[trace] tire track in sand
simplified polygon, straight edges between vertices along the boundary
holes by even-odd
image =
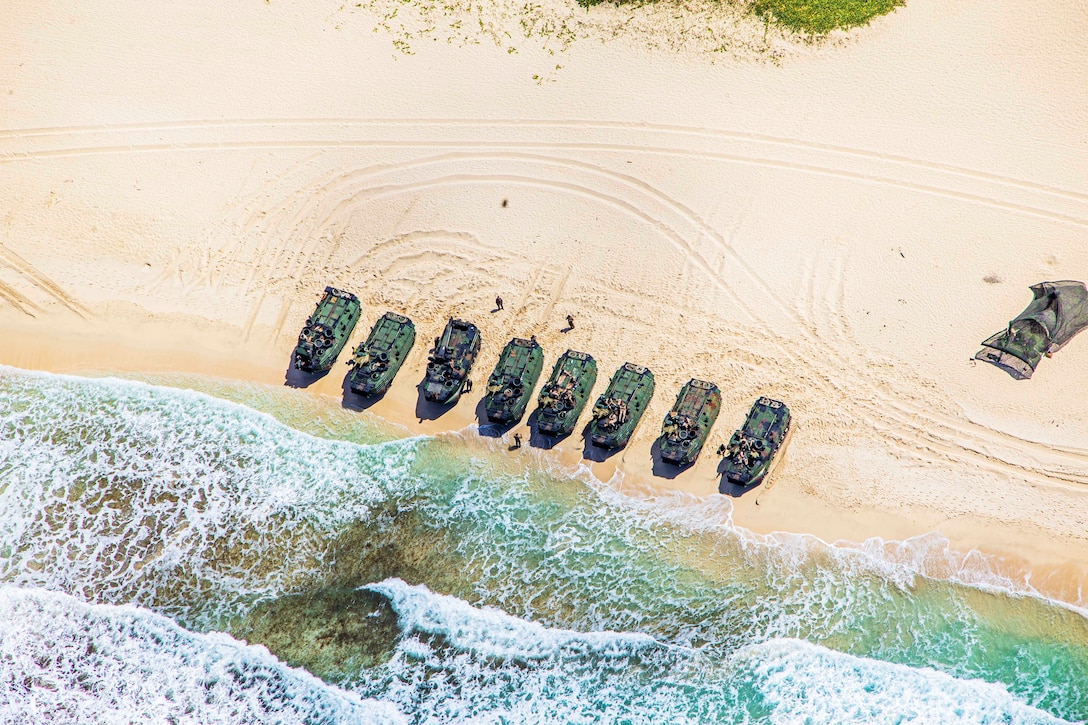
[[[499,121],[483,119],[301,119],[282,118],[227,121],[195,121],[155,124],[22,129],[0,132],[0,162],[72,155],[190,150],[399,147],[430,148],[456,146],[614,152],[684,156],[800,172],[835,176],[859,182],[890,185],[921,193],[972,202],[1088,228],[1088,194],[1018,178],[904,156],[772,135],[659,124],[635,124],[577,120],[558,122],[526,120]],[[542,132],[561,133],[575,131],[580,137],[594,131],[600,136],[600,142],[493,140],[494,129]],[[1025,203],[1003,198],[1002,191],[1041,196],[1050,200]],[[959,181],[997,186],[986,194],[956,188]],[[98,145],[63,145],[55,142],[71,137],[73,141],[86,136],[102,138]],[[906,169],[932,177],[922,181],[906,179],[895,169]],[[405,139],[405,129],[428,131],[429,137]],[[385,138],[375,132],[361,138],[352,131],[382,131],[383,125],[391,131]],[[781,152],[778,158],[755,152],[746,146]],[[618,143],[614,140],[623,133],[637,137],[633,143]],[[1072,213],[1054,208],[1053,201],[1074,206]],[[712,144],[732,144],[732,152],[715,149]],[[202,137],[212,131],[224,137],[213,141]],[[664,143],[652,143],[646,135],[662,136]],[[809,162],[797,161],[799,153],[815,157]],[[163,141],[163,134],[177,134],[177,140]],[[483,138],[471,138],[473,132],[488,131]],[[127,137],[143,134],[144,144]],[[45,148],[19,148],[20,144],[41,145]],[[449,139],[434,139],[444,133]],[[271,138],[254,139],[254,134]]]
[[[30,283],[34,288],[55,300],[84,319],[89,319],[93,316],[89,309],[23,258],[4,245],[0,243],[0,266],[14,271],[24,280]],[[21,311],[32,316],[31,309],[41,311],[41,307],[31,301],[11,284],[5,284],[3,288],[2,296]]]
[[[534,157],[521,154],[474,154],[462,152],[367,169],[363,172],[336,175],[335,180],[321,187],[320,199],[373,199],[462,183],[517,183],[547,187],[587,196],[621,209],[656,228],[672,243],[679,246],[698,263],[710,280],[729,294],[758,321],[759,317],[714,274],[715,269],[688,240],[688,235],[671,230],[668,223],[647,214],[645,204],[630,204],[625,200],[631,195],[660,197],[659,201],[677,211],[697,228],[695,236],[716,237],[715,233],[689,210],[652,187],[632,177],[605,171],[590,164],[551,157]],[[855,389],[846,390],[831,377],[823,377],[823,382],[835,388],[840,398],[859,410],[859,417],[915,453],[924,457],[945,459],[967,457],[977,466],[1004,474],[1081,484],[1088,481],[1088,477],[1068,468],[1083,469],[1088,459],[1078,454],[1053,456],[1047,447],[1009,436],[1000,435],[970,422],[954,424],[952,417],[935,418],[929,411],[935,409],[931,402],[904,410],[901,403],[881,391],[885,376],[866,373],[866,384],[876,401],[868,400]],[[485,156],[489,159],[519,162],[530,160],[543,165],[560,166],[569,171],[595,172],[628,185],[628,192],[618,197],[602,194],[595,187],[556,181],[546,182],[533,177],[495,174],[451,174],[432,177],[424,182],[397,184],[366,184],[369,178],[415,167],[453,162],[464,162]],[[1031,447],[1035,449],[1032,458],[1045,460],[1041,476],[1034,470],[1006,459],[1022,457],[1007,449],[1011,445],[1016,448]],[[835,366],[858,375],[857,356],[851,355],[846,360],[817,336],[812,337],[839,363]],[[318,228],[337,223],[346,206],[343,201],[334,201],[337,212],[319,215]],[[804,364],[790,348],[779,340],[778,352]],[[997,443],[1006,448],[1005,455],[996,455],[987,451]],[[923,426],[929,430],[924,436],[919,433]],[[722,239],[717,246],[728,246]],[[338,184],[348,187],[333,190]]]
[[[945,163],[929,161],[903,155],[788,137],[733,130],[644,122],[620,122],[573,119],[554,121],[531,119],[485,119],[457,118],[435,119],[403,118],[399,119],[315,117],[311,118],[211,119],[149,123],[108,124],[0,130],[0,140],[116,133],[179,131],[199,129],[251,129],[267,127],[288,127],[292,128],[335,127],[370,128],[392,125],[400,127],[443,128],[499,128],[601,130],[611,133],[618,131],[654,132],[703,139],[725,139],[822,152],[946,173],[1023,188],[1088,202],[1088,194],[1041,183]]]
[[[389,124],[433,130],[440,125],[467,128],[525,128],[537,131],[602,130],[610,134],[663,134],[667,137],[752,144],[758,147],[813,154],[818,162],[776,158],[745,152],[730,152],[647,143],[503,141],[471,139],[435,140],[312,138],[304,138],[248,141],[237,139],[210,141],[181,139],[172,143],[139,143],[25,150],[0,156],[0,162],[27,158],[102,153],[179,150],[210,150],[260,148],[336,148],[393,147],[404,149],[460,147],[546,151],[550,153],[606,153],[653,154],[746,164],[804,173],[826,174],[865,183],[887,184],[908,190],[1045,218],[1088,228],[1088,215],[1084,208],[1088,195],[1033,182],[948,165],[801,140],[723,131],[710,131],[681,127],[579,122],[556,123],[531,121],[485,122],[452,119],[448,121],[350,121],[357,127],[377,128]],[[868,370],[864,385],[884,404],[876,419],[893,423],[898,430],[918,430],[917,418],[941,428],[957,419],[936,420],[928,410],[888,399]],[[156,131],[194,132],[261,129],[265,131],[289,128],[310,131],[323,122],[310,119],[271,119],[267,121],[199,122],[157,125]],[[0,133],[0,142],[54,139],[67,133],[75,136],[144,133],[150,126],[72,129],[30,129]],[[683,235],[678,235],[643,214],[640,218],[700,261],[700,266],[709,279],[735,299],[736,293],[713,273],[724,265],[720,257],[715,264],[693,248]],[[782,309],[796,317],[796,308],[786,304],[727,243],[711,234],[709,239],[744,268],[744,273]],[[956,178],[995,186],[979,194],[956,188]],[[932,177],[921,182],[888,173],[891,168],[909,169]],[[958,422],[955,429],[943,431],[936,441],[954,441],[969,428]],[[842,367],[843,357],[811,331],[807,333]],[[992,460],[1003,460],[1005,456],[989,456],[974,446],[965,448],[958,442],[952,447]],[[639,209],[614,198],[611,203],[638,217]],[[851,163],[872,164],[883,170],[848,168]],[[591,190],[570,185],[564,191],[592,195]],[[1009,193],[1033,196],[1028,203],[1009,197]],[[1066,453],[1081,468],[1082,452]],[[468,179],[448,176],[442,183],[459,183]],[[977,437],[977,425],[967,421],[972,436]],[[301,221],[298,215],[286,221],[286,227]],[[863,402],[862,406],[871,418],[875,410]],[[709,230],[708,226],[693,215],[690,220]],[[1010,436],[1018,447],[1030,443]],[[340,129],[346,122],[339,118],[335,122]],[[853,366],[849,368],[855,376],[859,371]],[[1024,467],[1015,467],[1022,476]]]
[[[811,329],[828,350],[851,349],[850,359],[865,359],[867,370],[878,370],[884,373],[880,380],[869,386],[874,397],[873,401],[856,401],[868,410],[867,422],[875,427],[899,449],[945,460],[959,460],[965,450],[973,453],[980,467],[995,473],[1022,477],[1025,471],[1033,473],[1037,467],[1048,478],[1079,486],[1088,485],[1088,451],[1030,441],[957,416],[933,397],[923,398],[917,394],[919,387],[897,378],[889,363],[874,358],[864,346],[858,343],[845,324],[844,272],[841,260],[835,259],[826,278],[830,280],[822,303],[818,302],[814,284],[804,284],[805,318],[813,321]],[[1014,456],[1022,460],[1026,457],[1030,463],[1011,463],[1007,459]],[[821,330],[830,331],[832,340],[822,339]],[[890,410],[892,415],[880,415],[881,410]],[[816,277],[814,266],[811,278]],[[830,324],[819,324],[826,319]],[[898,425],[887,425],[894,420]]]

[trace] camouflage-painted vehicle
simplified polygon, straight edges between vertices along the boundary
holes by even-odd
[[[423,387],[424,396],[426,400],[443,404],[454,402],[459,398],[477,355],[481,342],[479,330],[474,324],[458,319],[450,318],[429,357]]]
[[[492,422],[508,423],[520,420],[524,413],[543,366],[543,349],[534,339],[513,338],[504,348],[496,365],[488,380],[487,393],[484,401],[487,418]]]
[[[323,297],[301,331],[293,356],[294,368],[310,373],[319,373],[326,372],[330,369],[349,338],[360,315],[360,303],[355,295],[326,286]]]
[[[608,387],[595,403],[589,430],[590,441],[593,445],[608,449],[615,449],[626,445],[634,431],[654,392],[654,376],[647,368],[626,362],[615,373]]]
[[[556,362],[550,377],[539,392],[537,414],[537,429],[540,433],[555,437],[567,436],[572,432],[593,388],[597,375],[597,366],[595,360],[588,354],[568,349]]]
[[[697,458],[721,409],[721,395],[717,385],[692,378],[681,389],[672,408],[664,419],[660,441],[660,454],[663,461],[680,466],[691,465]]]
[[[723,494],[727,483],[748,486],[759,484],[772,470],[778,453],[785,447],[791,432],[791,416],[786,404],[761,396],[753,405],[741,429],[734,432],[727,446],[723,476],[719,489]]]
[[[352,366],[348,379],[349,388],[353,393],[363,396],[377,396],[385,393],[393,381],[415,341],[415,327],[410,318],[388,311],[376,322],[366,340],[355,349],[353,359],[347,363]]]

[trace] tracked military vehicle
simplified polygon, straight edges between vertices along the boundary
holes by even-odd
[[[457,400],[462,391],[481,344],[480,332],[474,324],[461,320],[450,318],[428,359],[427,369],[423,385],[423,392],[426,400],[446,405]]]
[[[607,389],[596,401],[589,430],[590,443],[608,449],[617,449],[627,444],[654,391],[654,376],[647,368],[626,362],[615,373]]]
[[[537,430],[542,434],[557,437],[569,435],[573,430],[595,384],[597,373],[596,361],[588,354],[568,349],[556,362],[550,377],[542,387],[538,398],[537,419]]]
[[[326,286],[322,300],[318,303],[314,312],[307,320],[301,332],[293,355],[295,368],[310,373],[319,373],[326,372],[330,369],[349,338],[360,315],[360,303],[355,295]]]
[[[387,312],[376,322],[366,340],[355,349],[353,358],[348,364],[353,366],[348,378],[349,389],[354,393],[363,396],[377,396],[385,393],[393,381],[415,341],[415,326],[409,318],[392,312]]]
[[[791,416],[786,404],[761,396],[753,405],[741,429],[734,432],[727,446],[724,471],[719,490],[724,493],[728,483],[744,486],[753,486],[764,480],[774,466],[777,456],[787,443],[791,430]]]
[[[696,460],[720,411],[721,395],[717,385],[693,378],[682,387],[671,410],[664,419],[660,441],[660,454],[663,461],[680,466],[689,465]]]
[[[543,366],[543,349],[534,339],[513,338],[505,347],[488,381],[487,393],[485,397],[485,409],[487,417],[490,421],[498,423],[507,423],[519,421],[524,413]]]

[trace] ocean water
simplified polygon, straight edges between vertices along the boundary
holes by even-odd
[[[914,564],[941,550],[932,536],[895,547],[834,548],[808,536],[758,537],[732,526],[729,501],[719,496],[629,499],[580,470],[558,468],[546,453],[511,457],[470,432],[421,438],[294,390],[179,376],[146,381],[59,376],[0,367],[0,722],[325,723],[1045,723],[1088,720],[1088,617],[1001,579],[974,557],[945,577],[927,576]]]

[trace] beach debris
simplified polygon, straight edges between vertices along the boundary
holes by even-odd
[[[293,364],[296,369],[311,373],[322,373],[330,370],[347,341],[360,315],[360,303],[355,295],[327,286],[321,299],[301,330],[293,356]]]
[[[718,490],[725,494],[728,483],[747,487],[759,484],[771,473],[777,462],[778,455],[787,444],[792,430],[790,413],[785,403],[760,396],[752,406],[742,427],[734,432],[727,445],[722,466],[722,479]]]
[[[654,376],[647,368],[631,363],[625,363],[616,371],[608,387],[595,403],[592,420],[589,427],[589,438],[593,445],[608,449],[615,449],[626,445],[646,408],[654,391]]]
[[[1017,380],[1030,379],[1043,355],[1049,358],[1078,333],[1088,327],[1088,290],[1083,282],[1065,280],[1039,283],[1030,287],[1034,297],[1027,307],[1003,330],[980,343],[985,347],[976,354],[975,358],[995,365]]]
[[[487,392],[484,401],[487,418],[492,422],[509,423],[520,420],[524,414],[532,393],[543,367],[543,349],[534,339],[515,338],[505,346],[493,371],[488,379]]]
[[[679,466],[691,465],[697,458],[721,409],[721,394],[719,388],[712,383],[692,378],[681,389],[671,410],[665,416],[659,441],[661,460]]]
[[[568,435],[572,432],[596,382],[597,368],[595,359],[586,353],[568,349],[556,362],[549,378],[542,387],[538,397],[537,420],[537,430],[544,435],[559,437]]]
[[[366,340],[355,349],[353,359],[347,363],[353,367],[348,376],[348,386],[353,393],[363,396],[377,396],[385,393],[393,381],[415,341],[415,326],[409,318],[393,312],[387,312],[376,321]]]
[[[443,404],[453,403],[459,398],[480,347],[481,341],[479,330],[474,324],[458,319],[450,318],[434,349],[430,350],[423,386],[423,393],[426,400]]]

